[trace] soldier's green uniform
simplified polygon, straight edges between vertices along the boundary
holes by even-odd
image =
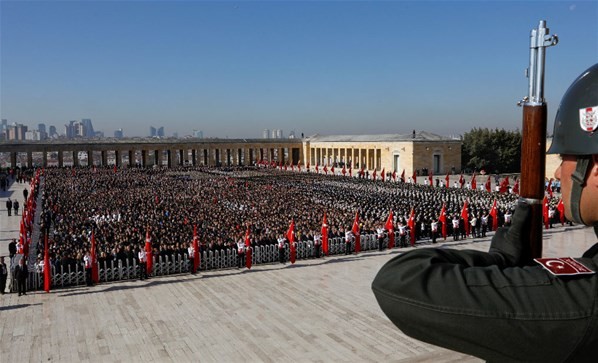
[[[556,277],[539,265],[521,266],[522,246],[527,245],[520,238],[526,228],[529,211],[528,205],[520,201],[512,218],[512,227],[500,229],[493,238],[489,252],[449,250],[431,248],[411,251],[391,259],[379,272],[371,286],[383,312],[406,334],[426,342],[480,357],[492,362],[598,362],[598,274]],[[598,106],[598,63],[577,78],[563,98],[556,118],[554,137],[550,152],[568,156],[567,183],[570,198],[564,198],[572,220],[593,226],[598,237],[598,209],[586,207],[594,205],[598,183],[598,121],[589,119]],[[598,243],[576,260],[598,272]]]

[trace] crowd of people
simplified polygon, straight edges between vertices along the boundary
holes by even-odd
[[[440,215],[444,205],[448,235],[455,239],[483,236],[493,223],[489,211],[496,200],[498,225],[508,224],[511,209],[518,196],[511,193],[493,193],[465,188],[451,188],[399,182],[387,182],[303,172],[294,172],[262,167],[237,167],[231,168],[189,167],[170,169],[134,168],[91,168],[45,168],[40,228],[49,232],[51,263],[57,266],[81,264],[90,253],[92,230],[97,244],[97,259],[100,263],[118,260],[137,259],[149,234],[153,256],[182,256],[187,254],[196,226],[200,251],[237,249],[239,242],[244,242],[247,230],[252,245],[284,245],[290,221],[294,221],[296,241],[311,241],[321,239],[320,233],[324,212],[327,217],[329,238],[338,237],[345,238],[358,214],[360,234],[376,234],[382,228],[388,231],[387,218],[393,212],[392,228],[410,234],[408,221],[413,210],[415,240],[440,238],[442,227]],[[463,207],[467,200],[467,221],[463,217]]]

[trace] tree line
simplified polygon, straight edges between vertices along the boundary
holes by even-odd
[[[520,172],[521,154],[521,146],[522,136],[520,130],[509,131],[502,129],[474,128],[463,135],[462,156],[462,167],[470,172],[484,170],[488,173],[515,173]]]

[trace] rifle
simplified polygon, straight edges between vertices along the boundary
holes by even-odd
[[[542,256],[542,204],[544,195],[545,173],[547,114],[547,107],[544,98],[544,86],[545,48],[556,45],[558,41],[557,35],[548,35],[549,30],[546,26],[546,21],[541,20],[537,29],[532,29],[530,37],[530,63],[526,73],[529,80],[528,96],[517,104],[523,107],[523,125],[522,130],[520,195],[531,207],[531,223],[528,233],[529,246],[524,246],[522,260],[524,264],[530,263],[533,258],[538,258]]]

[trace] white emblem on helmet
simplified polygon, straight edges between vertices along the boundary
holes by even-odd
[[[598,106],[593,106],[595,107],[590,107],[579,109],[580,121],[580,125],[583,130],[589,132],[593,132],[598,126]]]

